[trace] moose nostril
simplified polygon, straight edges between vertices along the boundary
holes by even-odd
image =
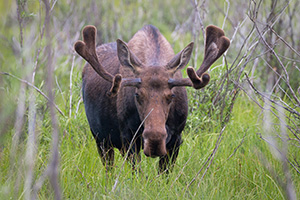
[[[161,156],[165,156],[167,153],[166,149],[165,140],[158,140],[160,141],[154,140],[145,140],[144,147],[144,153],[147,157],[151,157],[154,158],[158,156],[161,157]]]

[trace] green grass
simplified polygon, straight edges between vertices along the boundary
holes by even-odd
[[[198,120],[202,120],[196,116],[198,112],[190,113],[187,126],[183,134],[184,142],[181,147],[179,156],[172,172],[167,176],[158,176],[157,169],[158,159],[147,158],[142,154],[142,160],[139,166],[140,172],[133,172],[127,161],[122,169],[123,158],[116,149],[115,165],[111,171],[106,172],[97,153],[96,146],[89,129],[82,106],[76,119],[64,120],[60,121],[62,127],[60,149],[60,172],[59,177],[64,199],[284,199],[284,193],[275,178],[283,177],[281,163],[272,156],[267,145],[262,141],[256,133],[260,131],[258,117],[260,110],[245,97],[239,97],[232,113],[232,119],[225,129],[221,142],[213,160],[204,177],[200,179],[208,165],[207,164],[192,184],[186,188],[204,164],[214,149],[221,127],[211,127],[195,132]],[[10,140],[8,136],[7,144],[1,151],[0,157],[1,161],[0,168],[1,174],[0,199],[14,197],[15,188],[18,172],[13,173],[11,178],[9,161],[10,153]],[[35,175],[38,178],[45,169],[48,159],[51,140],[51,135],[48,129],[44,128],[39,136],[39,147],[36,158]],[[50,184],[47,181],[39,193],[39,199],[54,199]],[[276,172],[276,177],[267,169],[266,164],[261,157],[268,160]],[[296,174],[292,173],[296,191],[300,191],[300,184]],[[24,176],[23,166],[21,157],[16,163],[22,177]],[[115,191],[111,192],[118,175],[119,179]],[[18,195],[22,199],[22,188]],[[25,140],[20,149],[24,149]]]
[[[251,30],[252,22],[244,20],[249,18],[250,10],[246,8],[251,1],[230,1],[230,9],[224,25],[225,34],[233,40],[226,56],[226,62],[230,68],[230,63],[235,63],[235,69],[229,74],[227,91],[221,94],[218,102],[213,106],[211,102],[219,88],[228,69],[220,58],[214,65],[210,74],[212,79],[205,89],[195,93],[194,89],[188,88],[190,111],[185,129],[182,135],[184,141],[172,173],[158,176],[158,159],[149,158],[142,154],[142,161],[138,164],[139,172],[132,171],[130,164],[126,162],[116,149],[115,154],[115,163],[112,170],[106,172],[97,153],[96,144],[89,129],[82,102],[76,114],[81,91],[81,71],[85,62],[73,51],[73,45],[80,37],[80,31],[86,24],[94,24],[98,29],[97,42],[111,42],[119,38],[128,41],[134,33],[146,24],[152,24],[158,27],[177,53],[191,41],[195,41],[194,54],[189,65],[199,65],[203,58],[204,48],[201,26],[193,18],[194,8],[190,1],[175,0],[155,1],[122,1],[118,0],[86,1],[68,1],[62,0],[53,5],[50,27],[55,83],[53,87],[55,94],[55,102],[66,117],[59,116],[59,181],[63,199],[287,199],[284,186],[287,182],[282,163],[267,143],[261,139],[259,133],[264,134],[262,110],[240,90],[227,124],[222,121],[229,107],[231,97],[229,92],[234,90],[234,81],[238,80],[242,86],[247,86],[243,77],[237,79],[237,74],[247,72],[250,77],[253,69],[253,83],[264,92],[264,84],[269,78],[264,74],[269,64],[265,62],[269,57],[255,31],[244,48],[240,47]],[[41,34],[45,16],[44,2],[22,0],[13,2],[7,1],[0,3],[1,18],[0,23],[0,72],[7,72],[23,79],[29,79],[37,60],[37,69],[34,85],[46,94],[47,65],[46,38]],[[29,90],[30,86],[26,88],[24,124],[20,141],[17,147],[12,147],[17,106],[20,93],[20,82],[9,76],[0,75],[0,184],[0,199],[25,199],[24,188],[27,171],[25,154],[27,149]],[[51,156],[52,128],[47,100],[35,91],[37,112],[36,119],[36,136],[37,146],[34,162],[33,179],[34,185],[46,170]],[[215,0],[198,6],[204,26],[212,24],[222,27],[225,17],[221,10],[229,5],[223,1]],[[293,48],[297,49],[299,30],[297,21],[298,13],[293,17],[286,12],[279,15],[277,25],[289,25],[294,27],[294,41],[287,30],[285,34],[275,29],[289,44],[295,43]],[[287,58],[280,57],[285,66],[289,66],[292,62],[297,66],[297,56],[285,45],[278,43],[275,49]],[[54,191],[47,177],[38,194],[38,199],[54,199]],[[256,22],[269,22],[271,0],[263,2]],[[20,28],[17,19],[17,3],[28,2],[21,14],[23,18],[23,49],[20,49]],[[300,195],[300,183],[299,174],[289,165],[292,181],[298,198]],[[289,142],[288,148],[290,161],[300,156],[300,148]],[[290,80],[298,90],[299,77],[296,69],[287,68],[290,74]],[[69,118],[70,84],[70,71],[74,55],[74,69],[72,77],[72,113]],[[278,119],[272,115],[272,131],[279,133]],[[225,128],[212,161],[208,160],[214,150],[224,124]],[[255,41],[261,43],[251,56],[247,57],[249,49]],[[284,96],[283,101],[296,108],[288,96]],[[226,106],[222,118],[221,114],[222,106]],[[298,4],[292,1],[289,9]],[[16,155],[11,152],[12,148],[16,148]],[[255,63],[258,58],[260,63],[254,68]],[[294,144],[299,146],[298,141],[294,139]],[[194,55],[198,47],[198,55]],[[41,52],[37,59],[39,48]],[[113,189],[118,178],[115,190]]]

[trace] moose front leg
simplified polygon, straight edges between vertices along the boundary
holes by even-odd
[[[113,147],[108,148],[104,148],[98,147],[98,151],[101,158],[103,164],[106,168],[107,170],[111,169],[114,163],[114,152]]]
[[[141,146],[140,142],[137,142],[136,140],[136,142],[132,144],[132,146],[131,147],[129,142],[126,142],[120,150],[121,155],[128,161],[129,161],[132,166],[132,169],[135,170],[136,170],[137,167],[135,166],[139,165],[140,161],[141,161],[141,157],[140,152]]]
[[[110,170],[112,167],[114,163],[114,151],[113,147],[112,147],[108,145],[104,142],[96,142],[97,144],[98,153],[99,153],[101,160],[103,164],[106,168],[106,170]]]
[[[111,169],[114,163],[114,151],[113,147],[109,141],[109,140],[104,139],[102,140],[97,137],[97,134],[94,133],[92,129],[91,130],[91,131],[93,135],[96,142],[98,153],[104,166],[106,167],[106,171],[107,170]]]

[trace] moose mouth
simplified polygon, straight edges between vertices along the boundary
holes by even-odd
[[[159,140],[155,140],[145,139],[144,142],[144,154],[148,157],[154,158],[157,157],[161,157],[167,155],[166,144],[166,139]]]

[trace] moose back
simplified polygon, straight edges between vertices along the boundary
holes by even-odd
[[[206,27],[206,39],[204,60],[196,72],[192,66],[187,68],[188,78],[183,78],[181,71],[189,62],[193,48],[193,43],[188,44],[184,49],[175,55],[171,46],[157,28],[151,25],[147,25],[137,32],[127,44],[119,39],[115,42],[101,45],[96,48],[95,41],[97,29],[93,26],[86,26],[83,30],[83,41],[76,42],[75,49],[87,62],[82,73],[83,87],[82,91],[86,114],[91,131],[96,141],[99,154],[105,166],[109,167],[113,165],[114,157],[114,148],[119,149],[123,157],[127,152],[133,163],[140,158],[139,150],[143,147],[144,155],[151,157],[160,157],[159,166],[160,171],[168,170],[171,164],[175,162],[182,142],[181,133],[185,126],[188,113],[188,101],[185,86],[192,87],[199,89],[208,84],[210,77],[206,72],[209,68],[228,48],[230,43],[229,39],[224,36],[224,31],[213,25]]]

